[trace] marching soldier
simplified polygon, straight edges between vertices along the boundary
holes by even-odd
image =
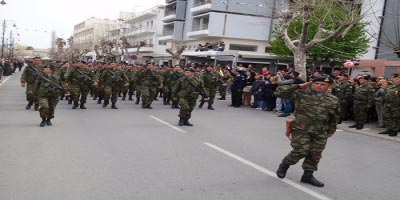
[[[214,108],[212,107],[216,93],[218,85],[222,83],[221,79],[220,79],[218,74],[214,71],[214,66],[212,65],[207,65],[206,70],[206,71],[202,73],[201,79],[204,85],[205,89],[209,95],[208,108],[210,110],[214,110]],[[199,105],[199,108],[202,108],[204,104],[204,102],[202,99]]]
[[[302,166],[304,173],[300,181],[306,183],[319,187],[323,187],[325,185],[313,176],[313,172],[316,171],[328,138],[334,134],[336,130],[336,123],[339,117],[339,105],[338,98],[327,92],[334,80],[328,77],[320,77],[313,79],[313,83],[309,82],[302,84],[285,85],[278,87],[275,94],[282,98],[294,100],[296,106],[295,117],[291,129],[285,134],[289,137],[291,136],[291,145],[293,149],[282,161],[277,171],[278,178],[284,178],[289,167],[297,163],[300,159],[305,158]]]
[[[380,134],[387,134],[392,137],[397,136],[400,131],[400,78],[399,74],[393,74],[392,77],[393,84],[388,87],[384,96],[384,108],[383,119],[384,123],[387,128],[387,130],[383,132],[379,133]]]
[[[353,125],[349,126],[349,128],[355,128],[358,130],[363,129],[364,125],[367,121],[368,113],[368,109],[373,105],[374,99],[374,93],[375,93],[374,89],[369,87],[368,84],[370,76],[368,75],[364,75],[358,78],[360,84],[359,86],[355,88],[354,97],[354,110],[355,122],[357,122]]]
[[[181,126],[185,125],[188,126],[194,126],[189,121],[192,112],[198,97],[200,93],[206,102],[208,98],[201,81],[196,80],[194,77],[194,69],[186,69],[184,73],[184,77],[181,78],[177,81],[175,86],[172,91],[174,100],[179,100],[180,111],[178,116],[180,117],[178,125]]]
[[[221,84],[220,84],[218,89],[221,97],[217,99],[220,100],[226,100],[227,86],[229,82],[230,81],[234,78],[232,76],[229,72],[228,69],[224,69],[223,71],[222,68],[220,73],[222,82]]]
[[[155,70],[153,70],[154,66],[150,65],[148,65],[145,69],[138,73],[138,76],[137,83],[138,81],[141,85],[142,106],[143,109],[147,108],[148,109],[152,109],[151,105],[154,100],[154,98],[156,94],[158,88],[162,87],[162,79],[159,75]]]
[[[175,66],[169,80],[169,89],[171,92],[172,102],[171,107],[172,109],[179,108],[178,103],[179,99],[177,97],[173,99],[172,92],[175,86],[177,81],[184,76],[182,72],[182,69],[180,65],[175,65]]]
[[[40,127],[48,126],[52,125],[51,119],[55,118],[54,117],[54,112],[57,104],[58,104],[61,93],[60,89],[62,89],[62,83],[60,78],[54,73],[55,69],[55,65],[46,65],[43,69],[43,75],[39,75],[42,76],[36,80],[35,89],[37,91],[40,107],[39,112],[42,119],[41,124],[40,122]],[[70,95],[67,92],[66,96]]]
[[[37,112],[39,109],[39,105],[38,100],[35,89],[35,83],[38,77],[37,73],[39,73],[32,70],[35,68],[41,71],[42,69],[40,68],[41,62],[41,58],[39,57],[33,57],[33,62],[28,64],[28,65],[24,70],[22,74],[20,79],[21,85],[22,87],[26,87],[26,98],[28,102],[28,104],[25,108],[29,110],[32,106],[34,104],[34,108]]]
[[[111,99],[112,106],[110,107],[113,109],[118,109],[116,106],[117,98],[118,100],[118,95],[120,91],[123,86],[128,86],[128,78],[125,73],[121,70],[116,68],[118,67],[116,63],[111,63],[110,65],[105,67],[95,84],[101,83],[104,87],[104,99],[103,108],[107,107]]]
[[[85,67],[85,63],[82,61],[76,63],[71,67],[67,71],[64,76],[66,81],[67,81],[71,94],[72,102],[73,100],[73,105],[72,109],[76,109],[79,106],[81,110],[82,109],[87,109],[85,106],[90,89],[90,88],[93,83],[93,76],[92,71]]]

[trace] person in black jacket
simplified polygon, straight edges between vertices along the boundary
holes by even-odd
[[[244,71],[240,71],[240,69],[236,71],[232,71],[232,75],[234,76],[234,80],[232,85],[231,88],[231,94],[232,102],[231,106],[236,107],[240,107],[242,104],[242,99],[243,89],[245,85],[245,79],[243,75]]]

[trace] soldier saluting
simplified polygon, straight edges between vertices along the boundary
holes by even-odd
[[[300,159],[305,158],[302,166],[304,173],[300,181],[306,183],[319,187],[323,187],[325,185],[313,176],[313,172],[316,171],[328,138],[332,136],[336,130],[336,126],[340,116],[338,98],[327,92],[334,80],[328,77],[319,77],[310,82],[302,84],[285,85],[278,88],[275,94],[279,97],[293,100],[295,104],[296,109],[294,114],[295,118],[293,122],[291,130],[286,133],[289,138],[291,133],[291,145],[293,149],[282,161],[277,171],[278,178],[284,178],[290,165],[296,164]]]
[[[186,69],[184,73],[185,76],[179,79],[176,83],[176,85],[173,89],[172,94],[174,100],[179,99],[178,102],[180,107],[180,111],[178,116],[180,117],[178,125],[181,126],[185,125],[188,126],[194,126],[189,121],[192,112],[196,104],[196,100],[201,93],[203,100],[207,101],[209,100],[202,84],[202,82],[194,78],[194,69]]]

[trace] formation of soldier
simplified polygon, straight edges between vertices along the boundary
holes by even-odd
[[[196,103],[197,98],[200,93],[203,97],[200,102],[201,107],[207,100],[208,104],[208,109],[214,110],[213,104],[216,92],[219,88],[223,95],[221,99],[225,100],[226,90],[226,86],[230,79],[227,71],[223,72],[221,68],[216,69],[212,66],[207,64],[203,67],[186,67],[185,70],[189,70],[193,73],[192,87],[181,86],[188,79],[182,67],[178,65],[171,67],[160,67],[152,64],[140,65],[132,65],[117,63],[88,63],[81,61],[72,63],[66,62],[56,62],[42,63],[40,57],[35,57],[28,65],[25,69],[21,77],[21,86],[26,88],[26,94],[28,103],[25,109],[31,109],[32,105],[36,110],[40,110],[40,106],[37,88],[37,83],[43,81],[38,74],[37,70],[43,73],[43,67],[53,65],[54,67],[54,73],[59,79],[59,84],[64,90],[68,92],[69,96],[65,96],[64,92],[61,92],[59,100],[68,100],[68,104],[72,105],[71,109],[87,109],[86,105],[89,95],[106,109],[110,103],[112,109],[118,109],[117,104],[118,99],[134,101],[134,94],[136,98],[135,104],[141,104],[142,109],[152,109],[152,103],[159,95],[162,96],[164,105],[171,105],[171,109],[181,109],[179,116],[182,118],[183,113],[192,112],[193,108],[188,110],[187,105],[188,101]],[[180,120],[178,125],[188,125],[188,122],[184,123]],[[181,95],[186,92],[194,95]],[[180,88],[176,90],[178,84]],[[193,103],[189,103],[191,108]],[[195,95],[197,90],[199,94]],[[52,89],[51,85],[48,89]],[[190,96],[189,100],[186,96]]]

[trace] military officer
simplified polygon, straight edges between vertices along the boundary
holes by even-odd
[[[201,81],[196,80],[194,77],[194,69],[186,69],[184,73],[184,77],[180,78],[176,83],[176,85],[173,89],[172,93],[175,100],[179,99],[180,112],[179,113],[179,121],[178,125],[181,126],[185,125],[188,126],[194,126],[189,121],[191,114],[196,103],[197,99],[200,93],[202,95],[204,100],[207,102],[208,98]]]
[[[85,105],[90,89],[90,88],[93,83],[93,76],[92,71],[85,66],[85,62],[81,61],[76,63],[73,66],[68,69],[64,76],[66,81],[67,81],[71,94],[72,102],[73,100],[73,105],[72,109],[76,109],[78,106],[82,109],[87,109]]]
[[[293,149],[282,161],[277,171],[278,178],[284,178],[289,167],[297,163],[300,159],[305,158],[302,166],[304,173],[300,181],[306,183],[322,188],[325,184],[318,180],[313,176],[313,172],[316,171],[328,138],[335,134],[337,122],[339,118],[339,105],[338,98],[328,92],[328,91],[334,80],[328,77],[319,77],[310,82],[301,84],[285,85],[278,87],[275,94],[279,97],[293,100],[296,108],[294,121],[290,130],[286,133],[289,138],[291,133],[291,145]]]
[[[154,98],[158,89],[158,88],[162,87],[162,79],[158,72],[155,71],[153,65],[149,64],[146,68],[139,73],[137,82],[140,82],[141,84],[142,107],[143,109],[147,108],[148,109],[152,109],[151,105],[154,100]]]
[[[184,76],[182,70],[181,66],[179,65],[175,65],[174,70],[173,68],[173,73],[170,75],[169,80],[169,89],[171,92],[172,103],[171,106],[172,109],[179,108],[178,103],[179,99],[177,97],[173,99],[172,92],[175,86],[177,81]]]
[[[348,104],[348,103],[353,91],[353,85],[349,82],[349,78],[347,74],[343,74],[343,75],[338,76],[338,82],[336,85],[336,86],[332,91],[335,96],[338,97],[340,105],[340,119],[338,123],[339,124],[341,124],[342,121],[346,119]]]
[[[202,81],[205,88],[205,89],[209,95],[208,105],[208,109],[210,110],[214,110],[213,106],[212,106],[214,102],[214,98],[215,98],[218,85],[222,83],[222,81],[219,77],[218,72],[217,74],[214,70],[214,66],[212,65],[207,65],[205,72],[202,73],[201,78]],[[204,101],[201,101],[199,105],[199,108],[202,108],[204,104]]]

